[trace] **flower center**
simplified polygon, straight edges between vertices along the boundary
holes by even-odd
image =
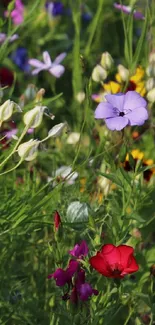
[[[123,116],[125,115],[124,112],[120,112],[119,115],[120,116],[124,117]]]

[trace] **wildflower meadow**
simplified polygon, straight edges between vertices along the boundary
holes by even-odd
[[[155,319],[155,0],[148,0],[0,0],[0,192],[1,196],[0,213],[0,325],[155,325]]]

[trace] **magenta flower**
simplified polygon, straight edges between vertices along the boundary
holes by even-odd
[[[83,301],[85,301],[94,294],[94,295],[98,295],[98,290],[92,288],[90,284],[85,282],[85,271],[82,269],[80,269],[77,273],[76,275],[75,284],[72,290],[71,294],[70,299],[73,303],[77,303],[78,302],[78,298]]]
[[[69,251],[69,254],[77,258],[81,259],[85,256],[87,256],[89,250],[86,242],[83,240],[80,245],[78,244],[75,245],[73,249]]]
[[[59,286],[63,286],[72,282],[72,278],[76,271],[77,271],[79,264],[78,262],[74,260],[70,260],[69,265],[66,270],[59,268],[52,274],[48,275],[48,279],[53,278],[56,280],[56,285]]]
[[[114,3],[114,7],[119,10],[123,11],[124,13],[129,14],[132,12],[132,8],[129,6],[122,5],[117,3]],[[142,13],[138,11],[134,10],[133,13],[134,18],[137,19],[144,19],[144,17]]]
[[[66,57],[66,53],[62,53],[56,57],[56,59],[52,62],[49,54],[46,50],[44,53],[43,51],[43,62],[40,61],[36,59],[31,59],[27,62],[31,65],[36,68],[32,71],[33,76],[39,73],[41,71],[46,70],[50,72],[51,74],[57,78],[61,77],[65,70],[64,66],[60,64],[65,57]]]
[[[103,102],[98,105],[95,111],[95,118],[98,119],[105,119],[105,122],[107,126],[110,130],[122,130],[125,126],[129,125],[132,126],[137,125],[139,126],[144,124],[145,120],[149,119],[148,118],[148,113],[146,108],[147,104],[147,103],[144,98],[141,97],[141,95],[134,91],[129,91],[125,94],[121,93],[119,93],[115,95],[109,94],[105,96],[107,102]]]
[[[11,17],[14,24],[15,25],[19,25],[23,22],[24,18],[24,6],[21,0],[16,0],[15,3],[15,8],[11,13]],[[6,11],[5,14],[5,16],[8,16],[8,11]]]

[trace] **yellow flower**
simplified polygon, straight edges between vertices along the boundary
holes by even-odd
[[[144,156],[144,153],[142,152],[138,149],[133,149],[131,152],[131,154],[133,158],[134,159],[138,160],[142,160]],[[129,154],[127,154],[126,159],[126,161],[129,161]]]
[[[103,87],[105,91],[109,93],[115,94],[119,92],[120,92],[121,88],[121,87],[118,83],[114,81],[110,81],[110,82],[104,84]]]

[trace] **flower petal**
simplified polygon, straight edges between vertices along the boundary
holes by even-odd
[[[51,65],[52,67],[52,63],[49,53],[46,51],[44,51],[43,54],[43,59],[46,65],[50,67]]]
[[[121,245],[117,247],[118,252],[119,251],[121,258],[121,266],[122,264],[123,268],[127,268],[130,257],[131,259],[131,254],[132,256],[134,251],[133,248],[131,246]]]
[[[131,255],[130,259],[130,263],[128,267],[124,269],[122,273],[121,272],[121,276],[123,276],[127,274],[134,273],[132,272],[137,272],[139,270],[139,266],[136,261],[133,255],[132,257]]]
[[[124,112],[127,111],[131,111],[138,108],[142,107],[146,107],[147,105],[147,104],[146,100],[142,97],[141,96],[140,94],[135,91],[129,91],[125,94],[124,107]]]
[[[53,66],[50,70],[49,68],[49,72],[57,78],[62,77],[60,76],[64,73],[65,69],[64,66],[60,65],[55,65],[57,66]]]
[[[65,53],[62,53],[56,57],[56,58],[53,63],[54,64],[58,65],[59,64],[63,61],[67,54],[68,53],[63,52]]]
[[[129,121],[129,125],[139,125],[139,126],[144,124],[145,120],[149,119],[148,118],[148,113],[146,109],[147,108],[141,107],[134,109],[133,111],[125,115],[128,119]]]
[[[105,120],[107,127],[111,130],[115,130],[119,131],[123,129],[123,128],[129,124],[129,121],[127,117],[123,117],[119,116],[120,117],[109,118],[105,119]]]
[[[37,68],[41,68],[45,67],[45,64],[40,61],[36,59],[32,59],[28,60],[28,63],[33,66]]]
[[[89,260],[89,262],[94,269],[103,275],[107,277],[110,277],[111,276],[111,272],[110,271],[107,267],[106,261],[105,261],[100,252],[98,252],[96,256],[91,257]]]
[[[111,244],[107,244],[102,247],[101,254],[104,260],[108,267],[108,265],[120,264],[121,258],[120,252],[117,247]]]
[[[100,103],[97,107],[95,111],[95,117],[96,119],[111,118],[117,116],[117,112],[116,111],[110,103],[107,102],[103,103],[104,102]]]
[[[109,94],[105,96],[106,99],[108,103],[110,103],[113,107],[118,109],[121,113],[123,111],[125,96],[125,94],[121,93],[117,93],[119,94]]]

